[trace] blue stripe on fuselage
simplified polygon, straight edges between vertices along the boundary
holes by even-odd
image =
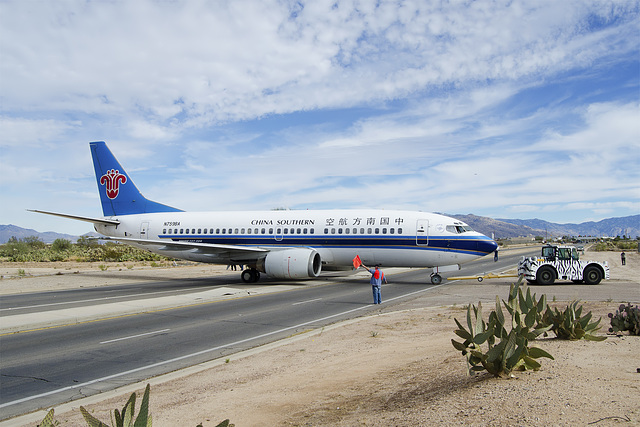
[[[496,245],[493,241],[487,238],[430,237],[427,245],[417,245],[415,236],[402,237],[396,236],[354,236],[318,235],[314,236],[306,235],[284,235],[281,240],[276,240],[274,236],[222,235],[159,235],[161,239],[170,239],[174,241],[244,246],[296,246],[334,248],[361,248],[390,249],[395,248],[425,250],[438,250],[474,254],[487,254],[495,251]]]

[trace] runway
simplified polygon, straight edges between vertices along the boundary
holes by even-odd
[[[428,282],[428,270],[412,270],[390,275],[391,283],[383,288],[383,305],[372,305],[371,289],[366,279],[351,277],[334,280],[294,283],[270,293],[249,293],[196,301],[176,307],[152,308],[141,314],[133,313],[115,315],[99,321],[88,320],[75,325],[59,326],[0,336],[2,357],[0,393],[0,410],[4,419],[119,387],[131,383],[221,357],[344,320],[385,310],[393,310],[394,305],[426,294],[435,287]],[[47,313],[80,308],[98,313],[108,306],[170,298],[181,298],[189,295],[218,292],[222,288],[234,288],[239,285],[224,277],[210,281],[198,279],[183,284],[172,282],[154,282],[116,288],[66,291],[6,297],[0,298],[0,306],[3,323],[13,316],[46,317]],[[489,271],[498,271],[514,265],[522,254],[512,255],[503,254],[497,264],[491,256],[467,265],[457,274],[472,275]]]

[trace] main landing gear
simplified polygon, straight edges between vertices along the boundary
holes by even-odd
[[[241,278],[244,283],[253,283],[257,282],[260,278],[260,272],[255,269],[251,268],[249,269],[245,269],[241,274]]]
[[[438,285],[442,283],[442,278],[439,274],[435,273],[432,273],[431,276],[431,283],[434,285]]]

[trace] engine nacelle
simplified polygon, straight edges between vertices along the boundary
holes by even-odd
[[[313,278],[318,277],[321,271],[321,256],[316,250],[305,248],[295,248],[269,252],[266,257],[258,263],[257,269],[272,277],[280,279],[296,279]]]

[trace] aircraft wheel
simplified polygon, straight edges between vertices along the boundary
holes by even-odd
[[[442,283],[442,277],[438,274],[433,274],[431,277],[431,283],[435,285],[438,285]]]
[[[241,274],[241,278],[244,283],[251,283],[255,281],[254,279],[254,275],[250,269],[245,269]]]

